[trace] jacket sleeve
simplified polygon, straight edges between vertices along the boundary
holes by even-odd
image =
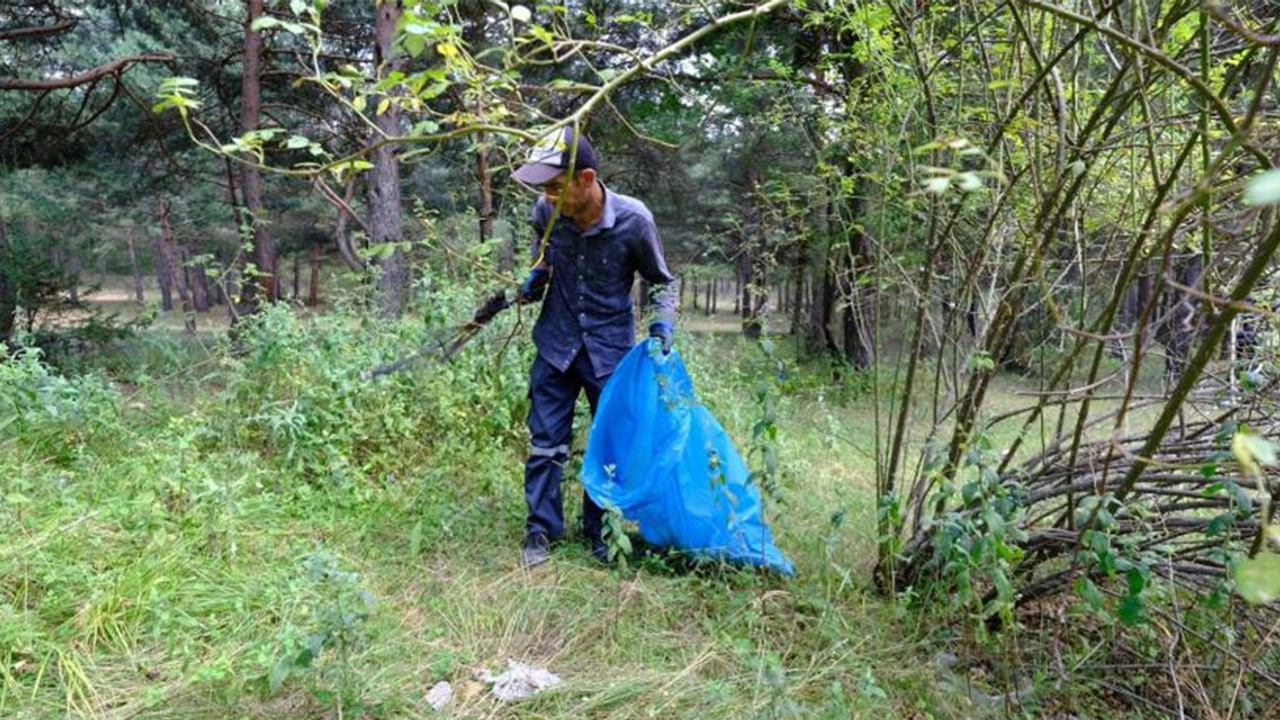
[[[678,280],[668,268],[663,248],[652,215],[646,211],[641,214],[640,232],[636,241],[635,254],[638,269],[643,279],[653,286],[650,291],[650,308],[654,320],[668,323],[670,327],[674,327],[676,305],[678,297]]]
[[[535,202],[532,208],[530,219],[533,230],[533,235],[530,246],[530,261],[537,261],[539,254],[541,243],[546,230],[546,221],[548,216],[546,204],[544,198],[540,196]]]

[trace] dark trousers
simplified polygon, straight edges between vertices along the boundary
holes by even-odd
[[[531,447],[525,470],[525,493],[529,511],[525,534],[543,533],[552,541],[562,539],[564,532],[563,503],[561,485],[564,464],[568,458],[572,440],[574,407],[580,392],[585,390],[593,417],[606,378],[597,378],[585,348],[580,351],[566,371],[562,372],[538,355],[532,366],[529,390],[530,408],[527,422],[531,437]],[[589,541],[600,540],[603,511],[583,492],[583,531]]]

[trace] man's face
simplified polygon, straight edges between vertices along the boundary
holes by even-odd
[[[542,189],[548,203],[555,205],[562,195],[561,210],[564,214],[572,216],[578,214],[589,204],[591,196],[590,192],[595,183],[596,175],[594,169],[587,168],[576,173],[570,178],[567,172],[555,177],[543,184]]]

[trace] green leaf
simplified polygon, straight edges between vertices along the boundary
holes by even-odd
[[[1275,443],[1243,426],[1232,438],[1231,450],[1244,473],[1249,476],[1257,476],[1261,472],[1258,465],[1273,466],[1277,464],[1277,452]]]
[[[415,124],[412,129],[410,134],[417,136],[435,134],[439,129],[439,124],[433,121],[427,120]]]
[[[943,194],[950,188],[951,182],[951,178],[947,177],[937,177],[929,179],[923,183],[923,188],[924,192],[937,195]]]
[[[1126,572],[1129,595],[1135,596],[1141,593],[1146,584],[1145,578],[1140,570],[1136,568],[1132,568]]]
[[[1247,602],[1258,605],[1270,603],[1280,598],[1280,555],[1269,552],[1264,552],[1254,557],[1245,559],[1236,565],[1234,572],[1237,593]]]
[[[421,55],[424,51],[426,47],[426,42],[422,35],[404,35],[403,42],[404,46],[409,55],[415,58]]]
[[[291,658],[283,657],[272,666],[269,675],[269,691],[273,694],[279,691],[287,679],[292,666]]]
[[[1211,520],[1208,525],[1205,532],[1206,536],[1211,538],[1223,535],[1230,527],[1234,518],[1234,513],[1222,513]]]
[[[959,188],[967,193],[981,189],[983,186],[981,179],[974,174],[969,172],[959,173],[957,177]]]
[[[1255,206],[1280,204],[1280,169],[1273,169],[1254,176],[1247,182],[1244,193],[1244,200],[1246,204]]]
[[[410,539],[410,557],[416,557],[420,554],[423,536],[423,522],[420,517],[415,524],[411,532]]]
[[[310,145],[310,141],[307,137],[298,135],[293,135],[286,141],[285,146],[288,149],[299,149],[307,147]]]
[[[281,21],[273,17],[267,16],[263,16],[254,20],[251,26],[251,29],[256,32],[277,27],[281,25]]]
[[[518,22],[527,23],[532,19],[532,14],[528,7],[521,5],[515,5],[511,7],[510,11],[512,19]]]
[[[307,8],[305,0],[290,0],[290,10],[296,15],[303,15]]]
[[[434,35],[438,26],[434,23],[406,23],[403,29],[408,34],[417,36],[428,35]]]
[[[1135,595],[1129,595],[1122,600],[1117,610],[1117,614],[1120,620],[1123,624],[1132,626],[1139,624],[1143,621],[1143,604],[1141,598]]]
[[[1092,580],[1087,577],[1081,577],[1077,583],[1076,589],[1080,596],[1086,600],[1092,610],[1097,611],[1101,610],[1104,605],[1104,598],[1100,591]]]

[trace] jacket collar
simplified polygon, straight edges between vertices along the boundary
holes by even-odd
[[[592,226],[582,233],[584,237],[593,235],[613,228],[616,222],[616,210],[614,197],[614,193],[608,190],[602,181],[597,181],[603,193],[604,202],[602,211],[600,216]]]

